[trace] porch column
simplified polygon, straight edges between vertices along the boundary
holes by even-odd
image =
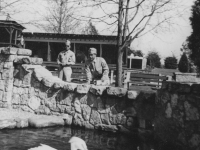
[[[51,50],[50,43],[48,41],[48,46],[47,57],[47,61],[51,61]]]
[[[76,46],[74,42],[74,50],[73,50],[76,55]]]
[[[100,57],[102,57],[102,44],[100,44]]]

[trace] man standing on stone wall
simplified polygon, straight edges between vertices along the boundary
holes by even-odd
[[[58,77],[63,80],[66,81],[71,81],[71,77],[72,71],[71,66],[75,64],[75,56],[74,51],[73,53],[70,49],[71,46],[69,45],[71,44],[69,40],[66,40],[65,44],[66,46],[66,50],[60,52],[57,59],[57,64],[58,62],[59,68]]]
[[[98,51],[94,48],[90,48],[89,51],[89,59],[86,61],[85,66],[86,73],[87,79],[87,83],[91,84],[91,81],[94,82],[96,81],[96,83],[100,81],[101,82],[100,85],[109,85],[110,83],[109,76],[108,78],[109,70],[108,66],[105,60],[103,59],[105,58],[97,57],[96,58],[97,52]]]

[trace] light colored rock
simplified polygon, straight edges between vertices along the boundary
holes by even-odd
[[[40,104],[40,99],[38,97],[34,96],[35,97],[30,97],[32,98],[28,99],[28,105],[31,109],[35,110],[39,108]]]
[[[31,56],[32,55],[32,51],[28,49],[19,48],[17,54],[18,55]]]
[[[127,91],[128,90],[124,88],[114,87],[108,87],[107,90],[108,95],[114,95],[120,97],[122,97],[126,95]]]
[[[16,55],[18,51],[18,48],[12,47],[3,47],[5,48],[1,48],[1,53],[4,54]]]
[[[63,114],[62,117],[64,121],[65,125],[71,125],[72,123],[72,116],[67,114]]]
[[[81,113],[81,105],[79,100],[75,100],[74,103],[74,107],[76,112]]]
[[[90,120],[89,121],[92,125],[101,124],[101,120],[100,115],[96,110],[92,109],[91,111]]]
[[[128,91],[128,98],[131,99],[136,99],[140,92],[138,91]]]
[[[0,101],[3,101],[3,96],[4,92],[0,90]]]
[[[13,88],[13,79],[12,79],[5,80],[5,84],[4,82],[5,86],[5,91],[8,92],[12,92]]]
[[[0,129],[6,129],[7,128],[12,129],[16,127],[16,121],[12,119],[7,119],[9,120],[0,120]]]
[[[67,82],[65,82],[61,80],[62,81],[56,81],[53,86],[56,90],[57,89],[63,88],[66,83]]]
[[[52,77],[53,76],[52,73],[45,68],[39,65],[37,65],[33,68],[34,72],[33,73],[37,80],[40,81],[44,78],[48,77]]]
[[[12,61],[16,64],[30,64],[30,57],[28,56],[16,56],[16,58]]]
[[[30,63],[33,65],[42,65],[43,63],[43,59],[41,58],[34,58],[30,57]]]
[[[101,114],[100,113],[101,117],[102,124],[109,125],[110,125],[109,117],[108,114]]]
[[[102,95],[105,90],[106,90],[107,86],[98,86],[92,85],[90,88],[90,92],[94,94],[95,95]]]
[[[197,82],[197,78],[196,80],[197,76],[197,73],[185,73],[175,72],[175,76],[176,82]]]
[[[165,111],[166,118],[171,118],[172,116],[172,111],[171,104],[169,103],[167,103],[167,107]]]
[[[47,87],[51,87],[55,84],[54,83],[58,82],[62,82],[62,80],[57,77],[53,76],[47,76],[49,77],[45,77],[40,81]]]
[[[8,69],[4,69],[2,73],[2,79],[13,79],[13,74],[14,68],[10,68]]]
[[[113,125],[107,125],[101,124],[97,124],[96,126],[95,124],[95,129],[98,129],[106,131],[116,132],[118,130],[117,126]]]
[[[63,85],[64,90],[70,91],[74,91],[77,87],[77,84],[75,83],[69,83],[65,82],[64,87]]]
[[[86,104],[82,104],[81,106],[82,112],[83,117],[85,121],[89,121],[91,112],[91,108],[87,105]]]
[[[8,102],[6,103],[11,104],[12,96],[12,92],[11,91],[9,92],[4,92],[3,102]]]
[[[4,91],[5,90],[4,81],[5,80],[0,80],[0,90]]]
[[[13,68],[13,62],[6,62],[3,64],[3,68],[6,69]]]
[[[28,119],[29,125],[31,127],[39,128],[44,127],[60,126],[64,126],[64,121],[62,117],[52,116],[39,116],[35,117],[32,117]]]
[[[85,84],[78,84],[77,87],[77,93],[84,94],[88,93],[90,86],[91,85]]]
[[[12,99],[12,104],[18,104],[16,105],[20,104],[20,95],[18,94],[13,94]]]
[[[28,121],[28,119],[23,119],[17,118],[13,120],[17,121],[16,122],[16,128],[25,128],[29,126]]]

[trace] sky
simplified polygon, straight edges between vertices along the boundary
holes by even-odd
[[[179,59],[181,55],[181,53],[180,49],[182,45],[186,40],[187,37],[191,34],[192,30],[190,24],[189,18],[191,14],[191,6],[193,5],[194,1],[195,0],[174,0],[176,1],[180,1],[180,5],[183,5],[184,7],[183,17],[181,18],[178,17],[173,20],[176,24],[174,27],[169,30],[165,31],[159,31],[155,34],[156,33],[149,33],[139,38],[132,43],[131,46],[132,49],[141,50],[145,55],[150,51],[157,51],[160,55],[162,62],[161,60],[162,64],[165,58],[169,56],[173,56],[173,55]],[[15,20],[19,22],[28,22],[32,20],[36,20],[40,18],[41,16],[37,14],[45,14],[43,7],[48,4],[43,0],[27,0],[30,2],[18,6],[22,11],[23,9],[22,13],[15,15],[11,15],[11,19]],[[105,24],[99,23],[94,23],[94,24],[101,35],[109,35],[110,33],[106,30],[105,29]],[[32,25],[24,24],[23,25],[27,28],[23,31],[28,32],[45,32],[40,29]],[[89,9],[88,9],[81,13],[87,12],[96,16],[101,15],[101,12],[97,10],[96,9],[94,13],[93,11]],[[111,7],[107,9],[111,9],[113,7]],[[38,12],[40,13],[36,13],[36,11]]]

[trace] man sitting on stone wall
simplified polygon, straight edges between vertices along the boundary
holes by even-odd
[[[110,83],[109,76],[108,78],[109,70],[109,69],[107,64],[105,60],[103,59],[105,58],[97,57],[96,58],[97,52],[98,51],[94,48],[90,48],[89,51],[89,59],[86,61],[85,66],[86,73],[87,79],[87,83],[90,84],[91,82],[97,85],[109,85]]]

